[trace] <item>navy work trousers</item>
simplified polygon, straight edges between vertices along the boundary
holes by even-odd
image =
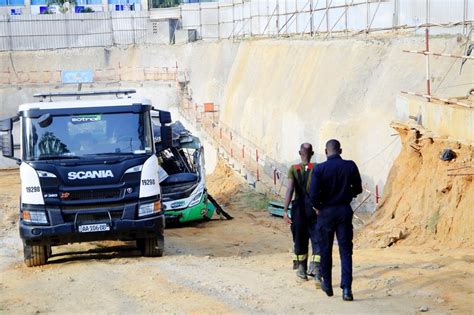
[[[326,207],[320,210],[317,222],[317,237],[319,245],[321,249],[321,261],[320,265],[322,278],[324,282],[328,287],[332,287],[332,251],[334,240],[334,235],[336,235],[338,243],[341,262],[341,288],[351,288],[352,282],[352,273],[353,229],[352,222],[353,212],[349,204],[340,206]]]

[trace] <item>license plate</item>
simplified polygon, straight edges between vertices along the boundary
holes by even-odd
[[[101,223],[103,224],[98,224],[80,225],[78,227],[78,231],[81,233],[98,232],[109,231],[110,229],[110,228],[109,224],[105,223]]]

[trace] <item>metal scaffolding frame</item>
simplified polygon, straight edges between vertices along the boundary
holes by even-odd
[[[474,0],[463,0],[462,16],[457,17],[455,22],[441,22],[431,23],[428,15],[425,23],[411,23],[399,24],[403,14],[399,11],[408,6],[403,0],[343,0],[291,0],[263,0],[255,1],[233,0],[234,1],[191,4],[187,4],[180,7],[184,28],[199,30],[201,39],[224,39],[229,38],[240,39],[251,36],[275,37],[296,35],[327,38],[337,35],[359,34],[390,30],[411,29],[417,30],[428,25],[435,27],[451,27],[460,26],[465,36],[474,23],[473,17],[469,15],[469,8],[474,5]],[[377,19],[384,5],[385,14],[389,8],[393,17],[382,27],[376,23]],[[359,16],[363,12],[364,22],[353,28],[354,16]],[[215,12],[215,18],[203,19],[203,12]],[[187,13],[199,12],[199,19],[187,18]],[[231,18],[225,20],[227,10],[231,11]],[[420,20],[419,12],[415,12],[414,20]],[[215,28],[218,32],[210,30]]]
[[[472,105],[461,102],[457,100],[452,100],[445,98],[434,96],[431,93],[431,79],[430,56],[446,57],[462,59],[465,62],[474,60],[474,56],[467,54],[462,55],[443,53],[438,53],[430,51],[430,47],[429,42],[430,38],[431,16],[431,0],[425,0],[425,15],[426,19],[424,27],[425,27],[425,50],[421,51],[413,50],[403,50],[403,52],[410,53],[421,54],[425,56],[425,68],[426,90],[426,94],[423,94],[414,92],[402,91],[403,94],[412,95],[425,98],[429,102],[434,100],[443,102],[447,104],[465,107],[470,109],[474,108]],[[465,11],[463,15],[463,23],[465,23],[467,14],[466,12],[468,8],[468,0],[463,1]],[[470,37],[472,29],[471,25],[471,30],[466,36],[467,41],[466,45],[468,48],[470,41]],[[463,30],[465,30],[465,24],[463,24]]]

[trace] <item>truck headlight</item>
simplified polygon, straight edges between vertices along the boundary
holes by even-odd
[[[39,177],[44,178],[56,178],[58,177],[54,174],[46,171],[37,170],[37,173]]]
[[[22,213],[22,217],[24,221],[28,223],[41,224],[48,224],[48,220],[45,212],[43,211],[37,211],[23,210]]]
[[[189,207],[191,207],[197,205],[200,201],[203,194],[203,191],[202,190],[198,192],[191,200],[188,206]]]
[[[149,215],[160,212],[161,210],[161,201],[156,201],[158,202],[142,204],[139,207],[138,216],[141,217]]]
[[[125,174],[130,173],[134,173],[142,171],[143,165],[137,165],[139,166],[135,166],[130,168],[125,171]]]

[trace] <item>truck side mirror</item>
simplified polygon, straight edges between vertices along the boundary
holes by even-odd
[[[0,121],[0,132],[6,132],[2,135],[1,139],[2,155],[7,158],[13,159],[17,161],[17,163],[21,163],[20,159],[14,157],[14,147],[12,129],[13,131],[13,122],[14,122],[18,121],[18,117],[15,117],[6,119]]]
[[[8,118],[0,121],[0,131],[5,132],[10,132],[13,128],[13,120],[12,118]]]
[[[9,132],[2,135],[2,155],[7,158],[13,158],[14,154],[13,137],[11,132]]]
[[[165,111],[159,110],[159,120],[162,125],[167,124],[172,122],[171,115],[171,113],[167,111]]]
[[[164,150],[172,147],[172,127],[170,126],[162,126],[160,127],[161,135],[161,149]]]

